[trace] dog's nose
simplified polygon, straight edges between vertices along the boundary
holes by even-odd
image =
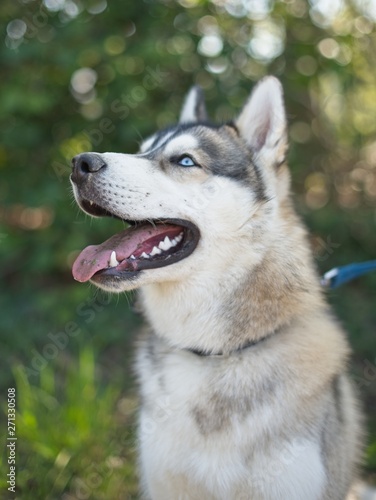
[[[107,165],[103,158],[99,154],[93,153],[83,153],[76,156],[72,159],[73,172],[71,177],[73,181],[78,184],[87,178],[89,174],[95,173],[102,169],[106,167]]]

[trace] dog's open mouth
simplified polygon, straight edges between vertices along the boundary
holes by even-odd
[[[189,221],[178,219],[159,219],[144,221],[125,221],[132,226],[116,234],[101,244],[89,246],[82,251],[74,263],[72,271],[74,277],[77,281],[84,282],[91,280],[100,280],[106,277],[128,278],[143,270],[158,268],[173,264],[189,256],[197,246],[199,239],[199,229]],[[110,212],[93,203],[81,201],[81,205],[87,213],[97,216],[114,216]]]

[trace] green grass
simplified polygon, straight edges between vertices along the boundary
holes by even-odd
[[[134,465],[135,459],[135,439],[134,434],[135,412],[135,400],[131,397],[122,397],[121,388],[118,382],[110,384],[103,388],[96,374],[95,362],[92,348],[87,347],[79,353],[78,362],[71,364],[66,372],[56,374],[56,366],[50,365],[41,371],[39,384],[31,384],[25,373],[24,367],[19,365],[15,370],[17,405],[16,425],[17,445],[17,484],[18,498],[25,500],[45,499],[50,500],[63,498],[67,500],[95,499],[99,500],[136,498],[137,484]],[[6,456],[2,456],[0,488],[6,491],[7,487],[5,480],[7,471]]]

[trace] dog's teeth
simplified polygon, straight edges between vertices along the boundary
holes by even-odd
[[[172,243],[168,236],[166,236],[164,240],[160,242],[158,246],[161,250],[165,250],[165,251],[171,248],[172,247]]]
[[[94,204],[93,201],[90,201],[90,205],[93,205]]]
[[[144,252],[141,254],[142,259],[143,258],[149,259],[151,257],[149,255]]]
[[[115,267],[120,264],[119,263],[116,257],[116,252],[114,251],[112,251],[109,263],[109,267]]]
[[[179,235],[174,238],[171,242],[172,246],[176,246],[182,239],[182,233],[179,234]]]
[[[158,248],[162,250],[165,250],[165,246],[164,241],[160,241],[159,245],[158,243]]]
[[[134,260],[137,258],[132,254],[130,257],[130,259]]]
[[[152,252],[151,250],[150,256],[152,256],[157,255],[162,253],[162,252],[158,247],[154,246]]]
[[[173,241],[174,241],[176,245],[178,243],[182,240],[183,236],[183,233],[179,233],[181,234],[177,235]]]

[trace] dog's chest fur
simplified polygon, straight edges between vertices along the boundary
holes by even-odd
[[[154,500],[197,499],[290,499],[294,500],[323,498],[326,478],[321,440],[326,424],[320,416],[332,397],[330,383],[327,392],[322,393],[312,380],[312,365],[289,367],[297,351],[293,348],[290,356],[286,356],[299,327],[290,332],[281,332],[279,338],[270,339],[269,345],[260,344],[234,356],[209,359],[200,357],[190,352],[173,350],[154,336],[146,337],[139,349],[137,367],[141,383],[142,407],[140,417],[140,459],[146,497]],[[320,349],[321,338],[311,350]],[[293,380],[295,386],[293,391],[287,389]],[[281,342],[286,344],[281,350],[277,347]],[[305,405],[302,413],[302,400]]]

